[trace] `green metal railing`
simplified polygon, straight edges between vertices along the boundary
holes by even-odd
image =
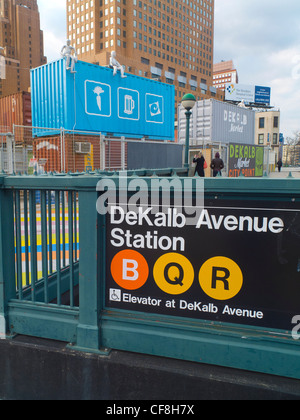
[[[18,334],[64,341],[77,350],[105,354],[111,349],[118,349],[270,373],[300,379],[300,352],[299,341],[293,339],[288,331],[281,331],[174,317],[106,308],[105,304],[106,282],[106,217],[98,214],[96,204],[99,194],[97,187],[98,180],[110,178],[118,185],[119,173],[96,172],[85,174],[47,174],[43,176],[0,176],[0,337],[8,339]],[[205,179],[205,199],[210,200],[256,200],[300,203],[300,180],[289,177],[285,179],[269,179],[265,177],[260,179],[232,178]],[[167,177],[170,181],[179,176],[180,181],[185,182],[186,169],[165,169],[160,171],[143,170],[127,173],[129,178],[140,177],[149,184],[152,177]]]
[[[2,290],[2,304],[3,316],[6,320],[6,325],[2,327],[1,333],[10,335],[21,334],[50,338],[66,341],[73,341],[78,317],[78,282],[79,246],[79,222],[78,193],[75,186],[70,186],[66,189],[62,182],[57,182],[58,176],[37,177],[33,176],[13,176],[9,177],[1,177],[2,185],[5,184],[5,189],[1,189],[0,193],[1,197],[2,265],[5,265],[4,272],[9,269],[9,277],[5,275],[5,284]],[[61,328],[58,311],[60,311],[63,325],[68,325]],[[70,323],[73,328],[67,328]]]
[[[78,261],[78,218],[77,195],[76,191],[25,190],[15,190],[13,197],[15,216],[16,277],[17,291],[17,298],[21,301],[42,302],[48,304],[55,299],[58,305],[62,305],[62,298],[65,290],[69,290],[69,303],[71,307],[75,306],[74,286],[79,282],[75,277],[76,265]],[[65,275],[65,279],[63,286],[62,277],[67,269],[69,275]],[[56,283],[55,291],[52,289]],[[66,281],[68,276],[70,282]]]
[[[91,173],[57,174],[48,174],[41,176],[0,176],[0,252],[2,259],[0,270],[1,283],[0,292],[0,334],[5,337],[21,334],[53,339],[79,344],[85,348],[99,348],[99,343],[86,344],[85,332],[80,340],[82,329],[79,325],[84,325],[83,330],[92,322],[98,325],[97,315],[99,311],[94,315],[91,304],[97,307],[98,285],[98,273],[91,270],[97,260],[98,240],[95,236],[99,219],[96,210],[97,193],[96,186],[101,177],[118,177],[118,172],[106,172],[96,171]],[[181,176],[186,173],[184,169],[163,169],[158,171],[142,170],[126,172],[128,176],[150,176],[154,174],[164,177],[174,174]],[[82,277],[85,270],[89,273],[89,282],[93,283],[91,287],[82,281],[80,288],[79,254],[84,255],[81,259]],[[80,252],[79,245],[80,235],[84,244]],[[94,335],[99,335],[97,330]]]

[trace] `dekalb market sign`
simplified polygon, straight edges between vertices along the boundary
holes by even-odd
[[[202,208],[194,208],[196,215],[191,224],[184,210],[173,206],[166,207],[163,211],[154,212],[151,206],[143,205],[135,212],[123,205],[112,205],[106,217],[106,308],[111,309],[188,318],[217,322],[230,323],[275,329],[292,330],[291,321],[299,312],[300,278],[300,224],[299,203],[286,202],[221,200],[209,199]],[[102,198],[98,199],[100,207]]]
[[[241,174],[246,177],[262,177],[263,175],[264,151],[264,147],[260,146],[244,144],[238,144],[230,143],[229,146],[228,175],[230,177],[239,177]]]

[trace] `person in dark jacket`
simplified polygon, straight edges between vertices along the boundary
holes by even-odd
[[[278,171],[279,172],[281,172],[281,169],[283,165],[282,160],[281,158],[280,158],[277,163]]]
[[[215,154],[215,158],[211,161],[211,165],[210,166],[213,171],[213,177],[216,177],[219,173],[220,177],[222,174],[221,172],[224,167],[224,163],[222,159],[221,160],[220,155],[218,152]]]
[[[194,156],[193,163],[196,163],[195,174],[196,174],[197,172],[200,177],[205,177],[204,168],[205,160],[201,152],[199,154]]]

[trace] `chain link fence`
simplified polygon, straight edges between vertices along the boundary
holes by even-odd
[[[24,154],[23,167],[20,172],[26,172],[26,166],[33,167],[33,169],[39,173],[44,171],[51,172],[73,172],[93,171],[97,169],[113,171],[124,170],[128,169],[128,153],[129,145],[139,144],[140,145],[161,145],[161,151],[166,144],[175,150],[180,157],[180,165],[168,165],[163,164],[163,167],[170,166],[182,166],[181,154],[182,146],[164,141],[151,141],[147,139],[137,139],[121,137],[105,136],[98,132],[67,131],[63,129],[55,129],[40,127],[28,127],[15,125],[13,133],[14,139],[14,149],[21,147],[27,151],[26,157]],[[12,165],[16,168],[17,161]],[[154,152],[153,148],[151,148],[150,154]],[[155,152],[159,156],[159,151]]]
[[[7,132],[0,132],[0,170],[9,173],[26,173],[63,172],[67,173],[86,172],[97,170],[115,171],[131,169],[155,169],[171,167],[183,167],[184,144],[146,139],[136,139],[121,137],[105,136],[100,133],[92,132],[67,131],[63,129],[55,129],[51,128],[22,126],[14,125],[12,135],[9,137]],[[194,155],[200,151],[203,152],[208,165],[206,176],[211,176],[209,165],[216,152],[220,152],[225,164],[222,176],[228,176],[229,145],[223,144],[208,144],[204,143],[197,145],[191,143],[190,152],[190,163]],[[276,168],[276,153],[268,147],[264,147],[263,172],[268,174]],[[299,164],[300,146],[293,146],[293,150],[287,150],[285,164]],[[8,139],[12,139],[12,151],[7,147]],[[191,162],[191,175],[194,169]]]

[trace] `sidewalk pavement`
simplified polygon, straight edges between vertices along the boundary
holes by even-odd
[[[295,178],[300,178],[300,167],[283,167],[279,173],[277,168],[276,171],[269,174],[269,177],[272,178],[287,178],[289,175],[290,174]]]

